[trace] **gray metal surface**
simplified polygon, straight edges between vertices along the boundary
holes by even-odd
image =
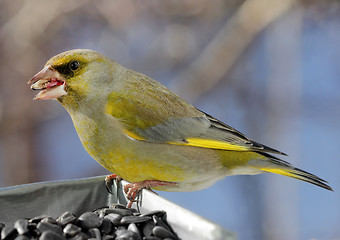
[[[125,194],[123,193],[121,184],[127,184],[123,181],[117,188],[113,185],[113,194],[109,194],[105,187],[104,180],[104,176],[75,180],[36,183],[5,188],[0,189],[0,221],[8,225],[21,218],[30,218],[41,215],[49,215],[55,218],[59,216],[66,211],[71,212],[78,216],[84,212],[93,210],[116,202],[126,204]],[[143,190],[140,196],[140,201],[132,205],[143,213],[155,210],[164,210],[167,212],[168,220],[181,239],[186,240],[194,239],[201,240],[229,240],[236,239],[235,234],[231,233],[220,226],[161,197],[147,190]]]

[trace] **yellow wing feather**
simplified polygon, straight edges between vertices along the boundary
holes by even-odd
[[[167,142],[168,144],[179,145],[191,146],[198,147],[223,150],[244,151],[250,151],[250,149],[244,146],[236,145],[221,141],[212,139],[192,138],[188,138],[187,137],[186,142]]]
[[[166,142],[166,144],[180,145],[197,147],[213,149],[225,150],[240,151],[251,151],[251,149],[247,148],[248,147],[232,144],[225,142],[212,139],[194,138],[187,138],[185,142]],[[146,139],[132,132],[125,129],[124,128],[124,133],[129,137],[136,140],[142,140],[140,141],[146,140]]]

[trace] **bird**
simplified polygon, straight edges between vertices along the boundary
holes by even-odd
[[[278,156],[287,154],[252,140],[239,131],[210,115],[198,109],[158,82],[145,75],[126,68],[115,61],[98,52],[87,49],[74,49],[59,54],[49,59],[41,71],[32,77],[28,82],[33,90],[39,91],[33,100],[55,99],[65,108],[70,115],[78,135],[86,151],[105,168],[112,173],[105,180],[117,180],[124,179],[129,182],[124,188],[130,207],[139,192],[145,188],[164,191],[194,191],[203,189],[212,185],[217,181],[231,175],[258,174],[268,172],[282,175],[304,181],[329,190],[333,191],[327,182],[313,174],[295,167],[286,161],[282,160]]]

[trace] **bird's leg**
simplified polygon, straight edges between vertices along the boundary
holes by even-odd
[[[105,178],[105,184],[106,188],[109,193],[113,194],[112,191],[111,187],[113,183],[113,181],[115,181],[117,186],[118,186],[119,182],[123,179],[115,174],[110,174],[112,175],[107,175]]]
[[[124,187],[124,192],[128,195],[126,196],[129,201],[127,208],[130,208],[135,200],[138,193],[143,189],[147,189],[155,193],[156,194],[151,188],[153,187],[164,186],[170,186],[174,187],[178,186],[178,183],[176,182],[171,182],[155,180],[144,180],[146,181],[132,183],[126,184]]]

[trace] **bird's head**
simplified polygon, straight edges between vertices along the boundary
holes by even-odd
[[[28,83],[31,84],[31,89],[36,90],[40,90],[34,99],[36,100],[47,99],[56,99],[62,103],[67,102],[75,104],[84,99],[91,97],[91,95],[99,95],[100,91],[95,89],[104,89],[101,87],[112,80],[112,71],[114,71],[114,62],[96,51],[80,49],[63,52],[57,55],[48,60],[43,69],[31,78]]]

